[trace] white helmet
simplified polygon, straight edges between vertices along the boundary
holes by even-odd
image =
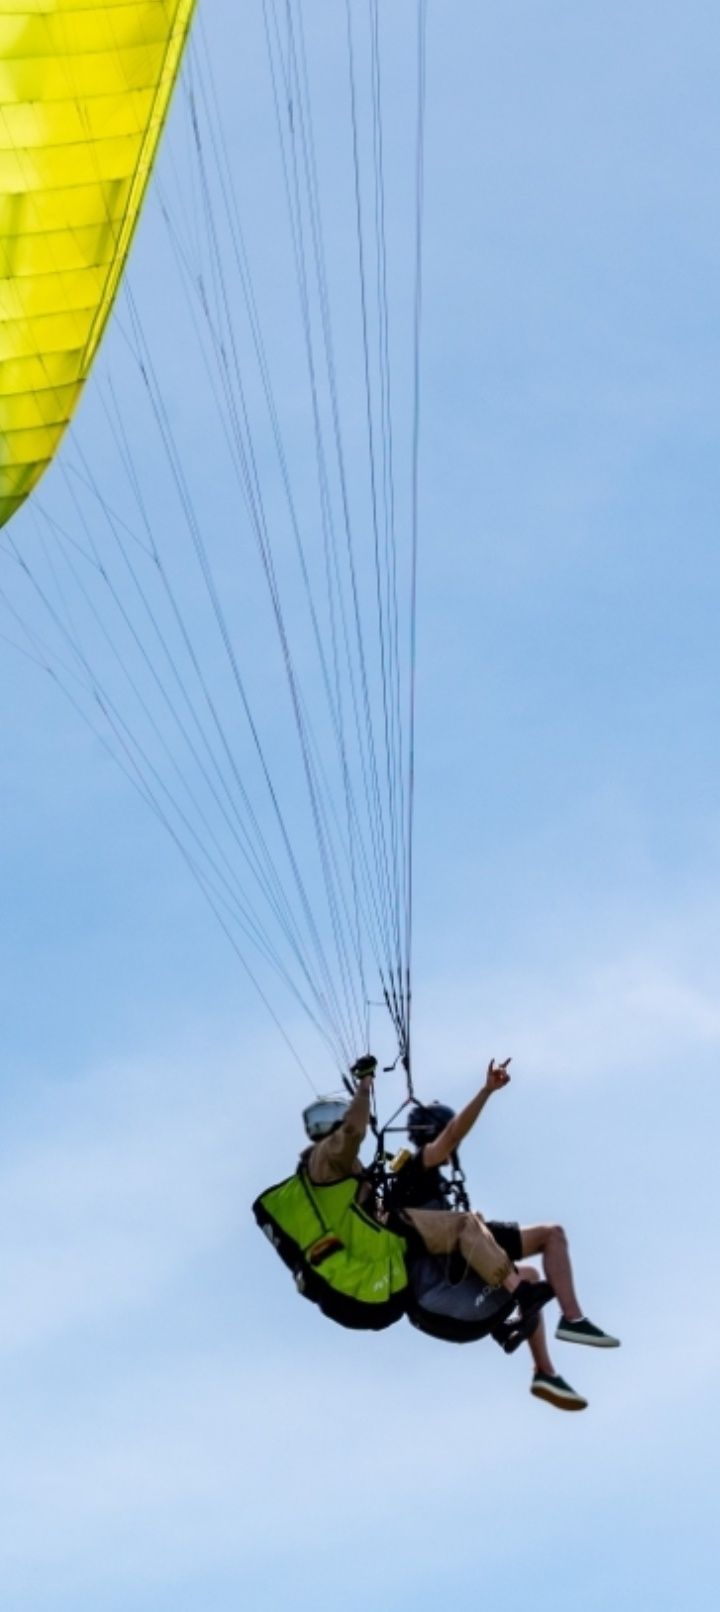
[[[342,1123],[349,1108],[349,1099],[340,1093],[318,1098],[303,1111],[304,1126],[309,1139],[315,1143],[327,1136]]]

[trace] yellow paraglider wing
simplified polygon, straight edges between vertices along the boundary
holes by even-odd
[[[109,314],[143,198],[194,7],[194,0],[0,0],[0,525],[7,521],[31,490],[54,453],[74,409]]]

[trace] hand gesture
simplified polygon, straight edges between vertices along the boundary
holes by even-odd
[[[511,1077],[508,1071],[508,1066],[511,1061],[510,1056],[504,1061],[498,1064],[492,1058],[487,1069],[485,1085],[487,1092],[492,1093],[505,1087],[510,1081]]]

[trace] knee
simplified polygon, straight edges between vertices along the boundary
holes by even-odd
[[[547,1227],[546,1245],[546,1250],[567,1250],[567,1237],[564,1228],[559,1224],[552,1224]]]

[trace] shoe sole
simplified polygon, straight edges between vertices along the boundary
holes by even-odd
[[[559,1341],[565,1341],[586,1346],[600,1348],[615,1348],[620,1346],[620,1340],[607,1338],[595,1338],[568,1332],[558,1328],[555,1333],[555,1338]]]
[[[556,1408],[567,1411],[579,1411],[588,1408],[588,1402],[579,1397],[568,1398],[558,1394],[549,1387],[531,1387],[532,1396],[548,1402]]]

